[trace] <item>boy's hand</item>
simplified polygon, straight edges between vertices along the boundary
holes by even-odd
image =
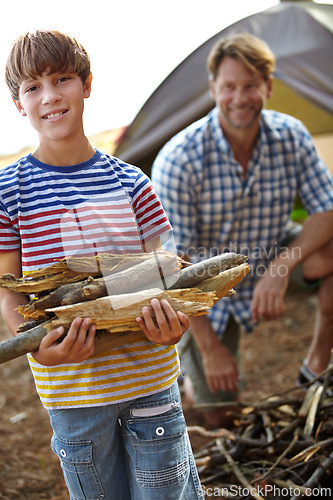
[[[70,363],[79,363],[91,357],[94,353],[94,340],[96,331],[96,327],[89,318],[83,319],[77,316],[73,321],[65,337],[62,341],[58,341],[65,331],[63,327],[58,328],[50,331],[42,340],[38,350],[31,353],[35,360],[42,365],[47,366],[53,366]]]
[[[152,342],[161,345],[173,345],[179,342],[183,334],[189,328],[189,319],[188,315],[179,311],[175,312],[167,300],[152,299],[151,304],[156,318],[153,318],[149,307],[143,307],[142,312],[143,318],[139,317],[136,320],[147,337]]]

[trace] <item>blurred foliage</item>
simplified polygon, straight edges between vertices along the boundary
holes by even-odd
[[[273,109],[293,116],[301,120],[308,129],[311,134],[319,134],[333,131],[333,115],[306,100],[278,79],[274,79],[273,86],[273,95],[268,99],[266,107],[268,109]]]
[[[301,223],[305,221],[308,217],[307,213],[304,208],[302,201],[298,198],[296,198],[293,209],[291,215],[291,220],[295,222]]]

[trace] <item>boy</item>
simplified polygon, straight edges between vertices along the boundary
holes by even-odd
[[[89,98],[92,81],[89,58],[83,47],[75,39],[56,31],[37,31],[23,35],[14,42],[6,66],[6,80],[18,111],[29,119],[39,136],[39,146],[34,153],[23,158],[1,171],[0,246],[0,274],[11,272],[17,276],[50,264],[66,255],[94,255],[98,252],[130,252],[153,251],[160,248],[160,236],[171,229],[168,221],[147,177],[138,169],[94,149],[84,134],[82,118],[85,98]],[[39,396],[49,415],[53,429],[52,448],[59,458],[71,499],[100,498],[113,500],[203,498],[188,438],[176,381],[179,373],[177,353],[174,346],[189,325],[188,315],[174,312],[168,303],[154,299],[151,304],[156,318],[155,322],[148,307],[142,309],[143,318],[137,320],[148,339],[144,342],[134,342],[94,356],[95,326],[90,319],[75,318],[64,340],[58,342],[65,329],[61,327],[48,333],[41,343],[40,348],[28,356]],[[1,290],[2,313],[8,327],[14,336],[22,318],[14,308],[27,301],[27,297]]]

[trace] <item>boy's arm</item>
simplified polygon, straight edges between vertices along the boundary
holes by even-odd
[[[0,288],[1,311],[5,322],[12,335],[16,335],[18,326],[24,322],[24,318],[14,309],[19,306],[29,301],[25,295]],[[18,251],[0,253],[0,275],[7,273],[14,274],[16,278],[21,278],[21,254],[19,249]]]
[[[47,366],[53,366],[65,363],[78,363],[92,356],[94,351],[94,338],[96,330],[90,319],[75,318],[64,340],[60,342],[57,341],[64,333],[63,327],[50,331],[43,339],[38,350],[31,353],[35,360],[41,364]],[[2,314],[7,326],[13,335],[16,335],[18,326],[26,320],[14,309],[18,306],[28,302],[28,298],[22,294],[12,292],[5,289],[0,289],[0,297]],[[0,253],[0,275],[7,273],[14,274],[17,278],[21,278],[21,254],[19,250],[11,252]]]
[[[158,237],[156,237],[144,243],[144,251],[147,253],[155,251],[163,250],[160,238]]]

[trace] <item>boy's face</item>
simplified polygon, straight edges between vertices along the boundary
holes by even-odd
[[[83,122],[82,117],[84,106],[84,99],[89,97],[91,89],[91,74],[83,85],[77,73],[54,73],[50,74],[46,71],[34,78],[27,77],[20,85],[19,94],[19,101],[14,101],[17,108],[22,115],[28,117],[32,125],[39,134],[40,143],[51,140],[65,140],[83,133]]]

